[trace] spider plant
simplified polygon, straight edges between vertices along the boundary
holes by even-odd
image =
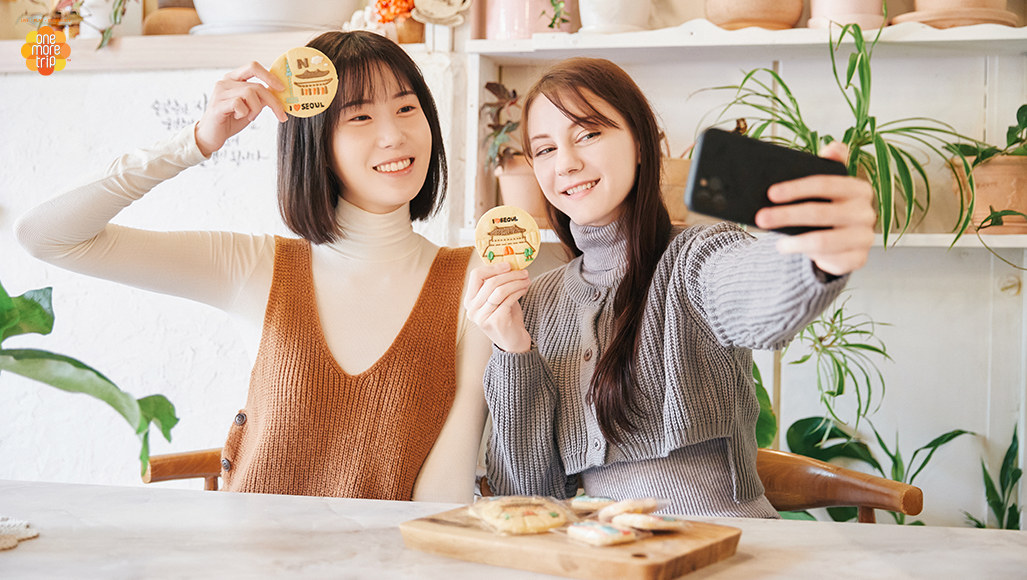
[[[875,190],[880,229],[887,247],[890,232],[897,231],[899,237],[913,224],[921,220],[930,208],[931,190],[923,162],[918,155],[926,151],[937,156],[955,173],[958,167],[969,169],[970,163],[957,145],[976,141],[957,132],[949,124],[923,117],[913,117],[887,121],[880,120],[869,111],[872,79],[871,60],[882,29],[868,43],[859,25],[848,23],[828,45],[834,80],[851,113],[852,122],[840,140],[848,147],[847,167],[851,175],[864,174]],[[836,140],[833,136],[820,133],[807,125],[803,118],[799,103],[784,78],[772,69],[758,68],[745,73],[740,84],[715,87],[705,90],[732,90],[735,95],[722,109],[714,124],[718,123],[737,107],[746,107],[755,111],[748,124],[748,135],[818,154],[821,146]],[[973,208],[973,182],[971,178],[954,227],[956,241],[970,222]],[[852,48],[842,71],[839,53],[848,38]]]
[[[847,297],[804,328],[787,348],[805,348],[806,354],[788,364],[801,365],[811,360],[815,362],[817,388],[822,402],[829,416],[839,423],[848,423],[839,417],[834,405],[835,400],[846,393],[849,385],[855,397],[856,405],[853,429],[858,428],[860,420],[873,412],[875,384],[880,389],[877,406],[885,391],[885,382],[875,359],[891,360],[885,345],[876,334],[876,326],[884,324],[875,322],[867,314],[851,314],[846,311]]]

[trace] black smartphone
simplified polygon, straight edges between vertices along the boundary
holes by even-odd
[[[818,174],[849,175],[843,163],[735,133],[716,129],[709,129],[701,134],[695,145],[685,195],[685,204],[691,211],[729,221],[755,226],[755,215],[760,208],[774,205],[767,197],[768,188],[775,183]],[[788,227],[773,231],[793,235],[821,228],[815,227]]]

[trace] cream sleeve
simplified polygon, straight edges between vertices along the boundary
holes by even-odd
[[[23,247],[34,257],[66,269],[148,290],[190,299],[225,310],[229,309],[261,260],[273,259],[274,241],[272,236],[256,236],[226,232],[189,231],[171,232],[141,230],[109,223],[117,214],[162,182],[205,159],[196,145],[193,126],[188,126],[171,138],[152,147],[131,152],[115,160],[101,177],[89,181],[38,206],[21,217],[15,225],[15,235]]]

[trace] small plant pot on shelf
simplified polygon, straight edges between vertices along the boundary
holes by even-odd
[[[689,159],[670,157],[663,157],[663,179],[661,190],[663,201],[668,210],[672,223],[683,226],[688,216],[688,210],[684,201],[684,196],[691,163]]]
[[[974,211],[972,219],[975,226],[979,226],[989,215],[992,207],[998,211],[1010,209],[1027,215],[1027,156],[1011,155],[1004,155],[991,158],[973,170],[976,189]],[[989,226],[979,230],[981,234],[1027,234],[1027,220],[1019,216],[1004,216],[1003,225]],[[965,174],[960,173],[960,177],[966,187]],[[957,185],[956,192],[960,191]]]
[[[830,27],[833,22],[838,25],[857,24],[865,30],[876,29],[885,25],[882,4],[880,0],[811,0],[810,17],[807,24],[809,28],[825,29]]]
[[[501,204],[515,206],[528,212],[536,221],[539,227],[544,229],[549,227],[544,196],[531,167],[522,155],[513,155],[495,168],[494,175],[498,178]]]
[[[706,18],[711,22],[724,29],[735,30],[750,27],[758,27],[773,30],[779,30],[793,28],[798,22],[803,12],[803,0],[706,0],[705,5]]]

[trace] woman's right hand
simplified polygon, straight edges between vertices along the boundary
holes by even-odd
[[[251,63],[228,73],[215,84],[213,94],[203,115],[194,128],[196,142],[204,156],[208,156],[221,148],[228,139],[238,133],[256,118],[265,106],[272,110],[280,122],[285,122],[288,117],[282,104],[268,88],[280,91],[285,89],[282,81],[273,75],[257,62]],[[267,86],[249,80],[256,79],[264,82]]]
[[[480,267],[471,272],[464,303],[468,316],[496,346],[505,351],[514,353],[527,352],[531,347],[531,338],[524,326],[523,314],[518,300],[525,295],[530,284],[529,274],[524,270],[514,270],[507,261]]]

